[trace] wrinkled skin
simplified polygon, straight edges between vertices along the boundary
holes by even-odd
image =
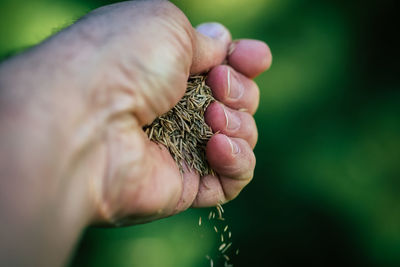
[[[252,116],[256,110],[259,98],[258,86],[251,80],[271,65],[271,54],[266,44],[253,40],[239,40],[232,43],[230,33],[221,24],[203,24],[195,30],[181,11],[168,1],[136,1],[116,4],[95,10],[68,28],[28,51],[0,64],[0,121],[2,129],[0,136],[2,177],[0,183],[0,212],[6,214],[5,225],[1,230],[0,263],[15,264],[28,263],[38,266],[57,266],[63,263],[85,226],[92,224],[130,224],[141,223],[172,215],[191,207],[205,207],[227,202],[236,197],[253,176],[255,158],[252,150],[257,142],[257,129]],[[206,113],[206,121],[216,133],[207,144],[207,160],[219,175],[200,177],[188,168],[182,176],[167,149],[149,141],[141,128],[173,107],[184,94],[188,75],[210,71],[207,82],[218,101],[211,104]],[[43,240],[41,246],[32,246],[39,240]],[[221,65],[226,58],[227,64]]]

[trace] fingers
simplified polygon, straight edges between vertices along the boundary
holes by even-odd
[[[272,56],[269,48],[264,42],[255,40],[251,40],[244,39],[233,43],[232,42],[230,54],[228,57],[228,62],[234,69],[248,77],[253,78],[269,68],[272,62]]]
[[[214,206],[218,203],[224,203],[236,197],[240,192],[252,179],[255,165],[255,157],[252,150],[257,140],[257,130],[254,120],[250,114],[254,114],[257,108],[259,100],[259,88],[251,79],[270,67],[272,57],[268,47],[264,42],[249,40],[241,40],[231,45],[231,50],[228,56],[228,62],[230,66],[222,65],[214,67],[208,74],[207,84],[211,87],[214,97],[222,103],[214,102],[208,108],[205,115],[206,123],[211,126],[213,132],[220,132],[212,137],[207,144],[206,153],[207,159],[211,167],[217,172],[218,176],[206,176],[201,179],[196,198],[192,207],[201,207]]]
[[[238,138],[230,138],[223,134],[215,134],[210,140],[207,145],[206,152],[208,161],[212,168],[219,173],[219,177],[210,175],[203,177],[200,181],[197,197],[193,203],[193,207],[199,207],[214,206],[218,203],[224,203],[236,197],[240,192],[252,179],[255,165],[255,156],[247,142]]]
[[[259,90],[257,85],[254,81],[239,73],[229,66],[225,65],[220,65],[213,68],[210,72],[207,79],[207,83],[212,90],[214,97],[225,104],[225,105],[235,109],[249,112],[250,114],[254,114],[258,106],[259,100]]]
[[[249,144],[251,148],[254,148],[258,137],[256,125],[253,117],[249,114],[245,112],[242,112],[231,109],[218,102],[213,102],[208,108],[205,114],[205,119],[207,124],[212,128],[213,132],[219,132],[224,134],[230,137],[241,138],[245,140]]]
[[[231,36],[228,30],[222,25],[218,23],[205,23],[198,26],[196,31],[194,31],[193,36],[193,57],[191,69],[191,73],[199,73],[204,72],[219,64],[221,64],[225,58],[227,54],[228,45],[231,41]]]
[[[230,138],[223,134],[216,134],[208,141],[206,149],[206,156],[211,166],[218,174],[237,180],[250,180],[253,174],[253,170],[255,165],[255,159],[253,151],[246,141],[239,138]]]

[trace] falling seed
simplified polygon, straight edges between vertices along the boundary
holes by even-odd
[[[220,218],[218,219],[223,218],[222,213],[223,212],[220,207],[220,204],[218,204],[217,208],[218,214],[218,218]]]
[[[229,230],[228,237],[229,238],[231,238],[231,232]]]
[[[224,246],[223,250],[220,252],[224,254],[229,248],[232,244],[232,243],[231,241],[228,245]]]
[[[237,256],[239,253],[239,249],[237,249],[235,253]]]
[[[230,258],[225,254],[223,254],[223,257],[227,260],[225,261],[230,261]]]
[[[223,214],[224,212],[224,210],[221,204],[219,202],[217,205],[218,209],[220,209]]]
[[[207,260],[210,260],[211,259],[209,255],[208,254],[205,256]]]
[[[226,246],[226,243],[222,243],[219,247],[218,251],[219,249],[219,251],[223,250]]]
[[[224,242],[224,237],[222,233],[221,236],[221,242]]]
[[[210,259],[210,267],[213,267],[214,265],[213,261],[214,260]]]
[[[212,212],[211,210],[208,216],[209,221],[210,220],[212,216]]]
[[[199,220],[199,222],[198,223],[200,227],[202,223],[202,219],[200,215]]]
[[[225,233],[227,231],[228,227],[228,225],[226,225],[223,230]]]
[[[216,233],[218,233],[218,230],[216,226],[213,227]]]

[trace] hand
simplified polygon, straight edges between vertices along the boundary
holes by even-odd
[[[116,4],[95,10],[70,27],[24,53],[0,64],[0,122],[2,129],[0,136],[2,178],[0,182],[0,211],[4,215],[6,227],[2,227],[0,249],[6,244],[26,257],[19,257],[13,253],[0,254],[0,262],[28,261],[32,264],[54,266],[68,253],[83,227],[89,224],[123,224],[140,223],[171,215],[192,207],[205,207],[227,202],[235,197],[252,178],[256,159],[252,151],[257,139],[257,130],[252,115],[256,111],[259,95],[257,86],[251,79],[269,67],[271,63],[270,49],[263,43],[253,40],[240,40],[232,43],[229,31],[220,24],[202,24],[195,30],[181,11],[168,1],[136,1]],[[207,159],[219,176],[200,177],[193,171],[187,168],[182,177],[176,164],[166,149],[150,141],[141,128],[173,107],[184,94],[188,75],[209,71],[207,82],[218,102],[211,104],[206,113],[206,121],[218,134],[214,135],[207,144]],[[33,246],[32,242],[42,239],[43,246]],[[221,65],[226,58],[228,65]],[[47,253],[51,247],[54,253]]]
[[[103,94],[118,101],[106,108],[124,107],[113,111],[109,116],[113,120],[107,120],[101,128],[107,130],[106,137],[101,145],[107,148],[108,153],[103,155],[108,167],[108,171],[99,177],[92,177],[97,187],[97,198],[99,210],[98,220],[122,223],[139,223],[171,215],[184,210],[191,206],[196,207],[214,206],[219,203],[224,203],[234,198],[252,178],[255,164],[255,158],[252,150],[257,140],[257,129],[252,115],[258,106],[259,94],[257,86],[251,79],[270,66],[271,57],[268,47],[262,42],[250,40],[237,41],[230,46],[232,50],[228,58],[229,65],[220,65],[227,56],[227,50],[231,42],[230,33],[220,24],[203,24],[198,27],[198,31],[194,30],[184,15],[174,6],[168,2],[141,2],[120,4],[101,9],[88,16],[87,20],[93,24],[100,18],[111,22],[106,29],[98,30],[103,36],[99,39],[111,39],[106,36],[113,34],[113,40],[107,42],[101,50],[105,51],[104,59],[100,60],[106,69],[106,86],[96,88],[96,94]],[[152,122],[155,118],[171,109],[184,94],[189,73],[205,72],[210,69],[208,83],[219,101],[212,104],[207,111],[206,120],[213,130],[221,133],[212,137],[207,146],[207,156],[209,163],[220,175],[201,177],[191,170],[186,170],[182,178],[176,165],[167,149],[149,141],[141,129],[144,125]]]

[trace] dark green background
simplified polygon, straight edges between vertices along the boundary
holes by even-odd
[[[185,12],[194,25],[206,21],[220,21],[230,29],[234,38],[254,38],[263,40],[270,45],[274,58],[271,70],[257,78],[261,91],[261,101],[256,117],[259,129],[259,142],[256,148],[257,166],[254,180],[238,198],[225,206],[227,220],[232,230],[235,249],[240,248],[240,255],[232,258],[235,266],[296,266],[303,263],[309,266],[400,266],[400,101],[398,65],[399,55],[398,5],[396,1],[288,0],[178,0],[174,2]],[[188,211],[177,216],[148,224],[120,229],[87,229],[71,262],[70,266],[208,266],[205,254],[215,255],[219,241],[210,226],[197,227],[198,216],[207,216],[209,209]],[[85,1],[2,0],[0,11],[0,57],[4,58],[33,45],[92,9],[112,1],[89,0]]]

